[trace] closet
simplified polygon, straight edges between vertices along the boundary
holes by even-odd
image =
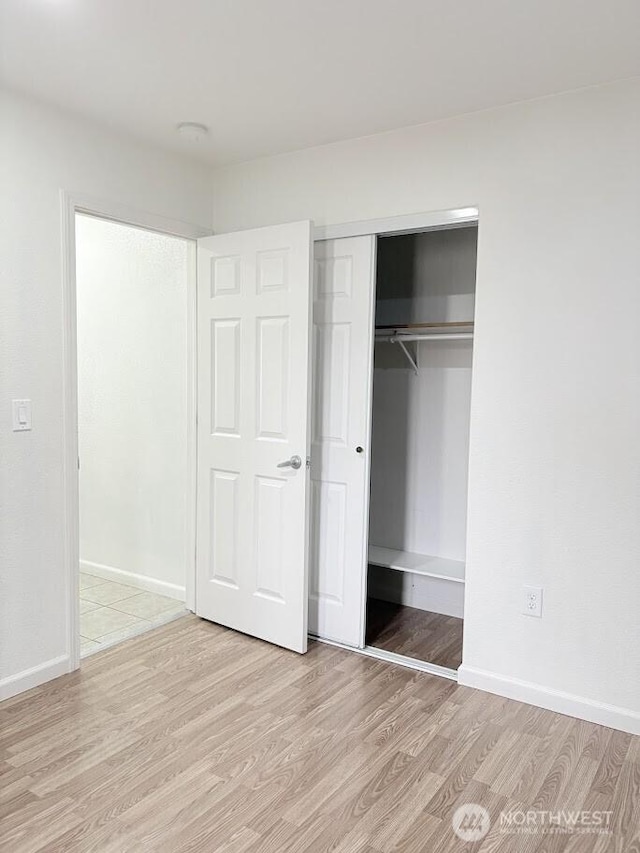
[[[413,233],[381,233],[316,241],[313,309],[310,586],[309,597],[309,632],[387,659],[411,659],[417,667],[454,674],[461,662],[465,567],[467,484],[477,241],[477,220]]]
[[[477,242],[477,226],[378,238],[376,286],[366,632],[366,645],[456,671],[461,662],[464,595],[469,429]]]

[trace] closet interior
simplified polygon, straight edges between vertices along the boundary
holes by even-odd
[[[376,294],[366,634],[366,645],[453,670],[461,664],[464,598],[469,430],[477,244],[477,224],[420,233],[378,237],[377,246]]]

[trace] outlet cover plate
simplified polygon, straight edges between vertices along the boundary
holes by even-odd
[[[542,615],[543,587],[528,586],[526,584],[523,588],[523,613],[526,615],[540,618]]]

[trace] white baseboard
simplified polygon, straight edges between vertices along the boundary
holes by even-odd
[[[5,700],[67,673],[70,671],[70,655],[63,655],[4,679],[0,680],[0,701]]]
[[[184,602],[186,597],[185,586],[181,586],[117,568],[80,559],[80,571],[111,581],[127,584],[138,588],[142,590],[157,593]]]
[[[462,685],[475,688],[563,714],[640,736],[640,713],[621,707],[599,702],[534,683],[499,675],[488,671],[463,665],[458,669],[458,682]]]

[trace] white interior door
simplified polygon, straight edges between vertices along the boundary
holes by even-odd
[[[310,390],[311,223],[307,221],[205,238],[198,241],[198,416],[196,613],[202,617],[299,652],[307,649],[308,549],[308,473]]]
[[[314,404],[312,434],[312,521],[309,620],[310,631],[316,635],[356,646],[364,646],[364,617],[366,592],[373,340],[373,309],[375,302],[375,236],[364,236],[317,242],[315,248],[314,302]]]

